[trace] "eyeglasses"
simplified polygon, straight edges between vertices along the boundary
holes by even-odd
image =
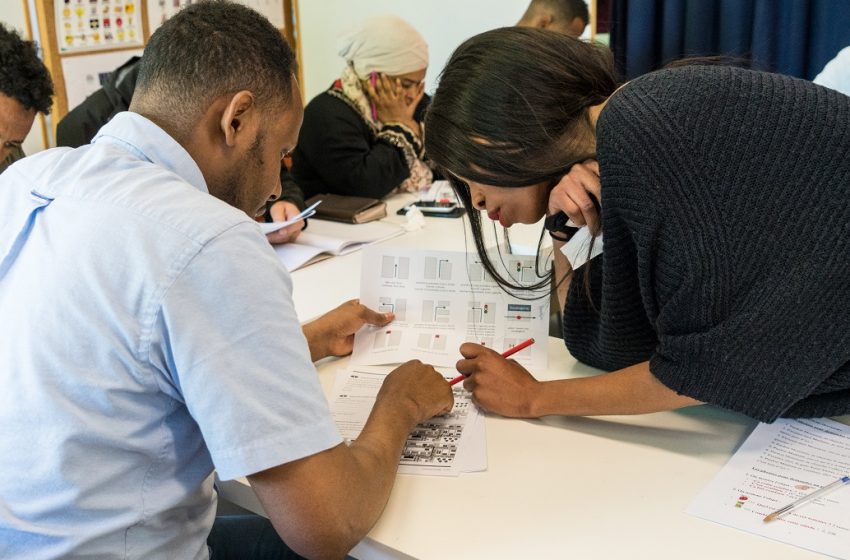
[[[404,78],[400,79],[400,84],[403,89],[408,89],[417,88],[421,85],[424,84],[425,80],[417,81],[412,80]]]

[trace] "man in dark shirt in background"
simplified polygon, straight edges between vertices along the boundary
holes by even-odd
[[[81,103],[69,111],[59,122],[57,128],[57,146],[78,147],[89,143],[101,127],[112,119],[115,114],[128,109],[134,92],[141,57],[133,56],[110,74],[107,80],[103,83],[102,87],[90,95]]]
[[[532,0],[517,26],[524,27],[534,27],[563,33],[573,37],[581,36],[589,22],[589,14],[587,5],[584,0]]]

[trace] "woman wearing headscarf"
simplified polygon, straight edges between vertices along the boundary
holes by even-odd
[[[407,22],[395,16],[381,16],[368,19],[339,39],[339,54],[346,62],[346,68],[329,89],[316,97],[307,105],[297,147],[293,154],[292,174],[306,197],[324,193],[381,198],[395,191],[413,192],[430,184],[434,177],[424,158],[422,119],[428,99],[424,94],[424,80],[428,64],[428,46],[422,36]]]

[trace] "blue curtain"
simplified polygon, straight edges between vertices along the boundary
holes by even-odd
[[[662,67],[671,61],[692,56],[730,56],[753,68],[811,79],[843,48],[850,45],[850,0],[613,0],[611,18],[611,46],[620,71],[628,79]]]

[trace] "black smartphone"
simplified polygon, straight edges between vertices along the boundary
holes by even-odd
[[[457,203],[449,201],[417,201],[404,208],[406,209],[413,205],[420,210],[423,214],[446,214],[454,212],[457,208]]]
[[[565,234],[566,239],[571,238],[579,228],[568,225],[569,218],[562,210],[554,214],[546,217],[544,223],[545,229],[552,233],[560,233]],[[588,193],[591,200],[592,201],[597,212],[601,216],[601,207],[594,194]]]

